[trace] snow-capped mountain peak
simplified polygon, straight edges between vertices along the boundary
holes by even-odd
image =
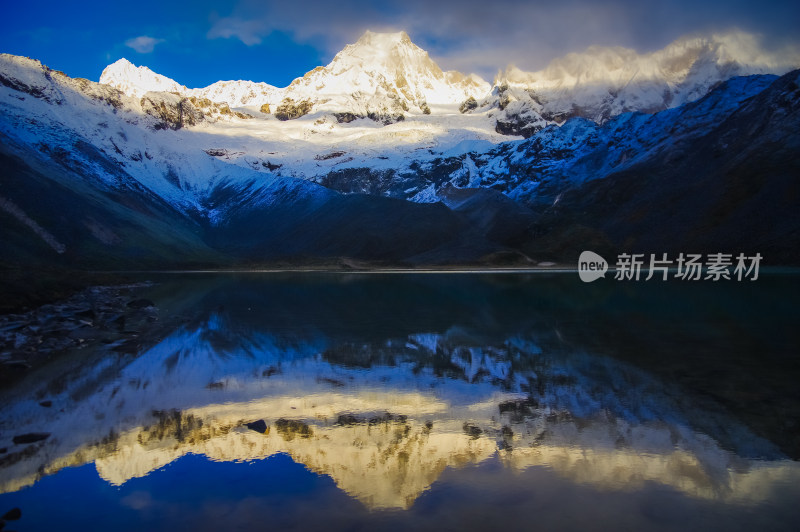
[[[259,106],[265,103],[272,103],[279,102],[282,98],[280,89],[266,83],[240,80],[236,81],[218,81],[206,87],[190,89],[165,76],[156,73],[145,66],[137,66],[123,58],[105,68],[100,78],[100,82],[117,88],[129,96],[140,98],[147,92],[167,92],[178,93],[184,96],[192,96],[200,98],[206,98],[214,102],[225,103],[234,107],[249,106]]]
[[[405,53],[410,55],[427,56],[426,52],[414,44],[405,31],[390,33],[378,33],[367,30],[356,43],[347,45],[343,50],[336,55],[334,62],[338,59],[339,64],[347,58],[353,58],[365,61],[368,64],[379,64],[391,61],[390,56]]]
[[[445,72],[431,59],[426,51],[414,44],[406,32],[382,33],[366,31],[356,43],[348,45],[325,67],[318,68],[295,80],[287,89],[287,96],[297,99],[310,98],[322,94],[332,99],[331,106],[341,106],[350,98],[363,102],[365,97],[381,96],[394,100],[402,108],[419,106],[424,109],[424,104],[457,104],[469,97],[482,97],[489,91],[490,85],[476,75],[466,76],[457,72]]]
[[[660,50],[642,54],[628,48],[592,46],[580,53],[570,53],[554,60],[545,69],[535,72],[526,72],[511,66],[495,78],[493,94],[484,100],[482,107],[499,107],[502,112],[497,120],[499,128],[510,133],[529,135],[550,123],[562,123],[569,118],[578,116],[602,123],[625,112],[640,111],[651,113],[678,106],[699,99],[720,82],[736,76],[759,74],[783,74],[800,65],[800,53],[796,49],[766,50],[757,36],[738,31],[701,37],[685,37],[677,40]]]
[[[116,87],[128,95],[139,98],[149,91],[177,92],[183,95],[207,98],[212,101],[226,103],[233,107],[270,105],[274,107],[287,97],[295,102],[308,101],[314,110],[349,113],[353,116],[398,116],[407,112],[430,113],[429,104],[458,105],[469,97],[482,98],[489,92],[490,85],[475,74],[465,75],[455,71],[444,72],[423,49],[414,44],[406,32],[382,33],[367,31],[356,43],[348,45],[325,67],[318,67],[297,79],[284,89],[252,81],[219,81],[205,88],[189,89],[169,78],[155,73],[147,67],[137,67],[124,58],[106,67],[101,76],[100,82]]]
[[[726,79],[734,75],[774,73],[782,74],[796,67],[800,59],[796,52],[764,50],[754,35],[741,32],[729,32],[705,37],[687,37],[679,39],[660,50],[643,54],[627,48],[593,46],[580,53],[570,53],[554,60],[543,70],[536,72],[524,72],[511,66],[495,80],[496,86],[505,83],[525,86],[536,89],[565,89],[588,85],[604,85],[619,86],[647,80],[657,80],[672,84],[682,83],[705,66],[726,72],[702,72],[707,76]]]
[[[277,104],[282,98],[282,89],[276,87],[263,82],[256,82],[244,80],[219,81],[203,88],[189,90],[189,95],[208,99],[214,102],[224,102],[233,107],[252,106],[260,106],[264,104]]]
[[[104,69],[100,78],[100,82],[117,88],[128,95],[140,98],[147,92],[171,92],[186,93],[188,88],[165,76],[156,73],[145,66],[138,67],[123,57]]]

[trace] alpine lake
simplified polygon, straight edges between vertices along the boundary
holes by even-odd
[[[800,274],[765,270],[756,281],[688,282],[674,280],[581,282],[575,272],[520,272],[496,273],[322,272],[152,273],[127,286],[90,291],[70,305],[50,307],[49,313],[4,321],[3,332],[19,347],[44,326],[71,340],[57,355],[17,363],[7,354],[0,369],[0,513],[19,507],[22,517],[5,525],[20,531],[82,530],[327,530],[800,530]]]

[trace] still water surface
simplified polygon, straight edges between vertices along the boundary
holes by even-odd
[[[143,294],[158,306],[158,319],[134,351],[105,346],[79,350],[42,367],[1,392],[0,426],[3,445],[16,433],[48,433],[45,441],[8,445],[0,459],[0,512],[16,506],[24,511],[16,530],[618,530],[792,530],[800,526],[800,346],[799,275],[765,275],[750,283],[581,283],[575,274],[305,274],[148,275],[156,283]]]

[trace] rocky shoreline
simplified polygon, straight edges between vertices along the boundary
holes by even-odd
[[[151,300],[139,297],[142,290],[154,285],[149,282],[111,286],[93,286],[59,302],[43,305],[30,311],[0,315],[0,384],[24,375],[28,370],[68,351],[102,345],[115,352],[130,353],[139,349],[139,336],[159,320],[159,310]]]

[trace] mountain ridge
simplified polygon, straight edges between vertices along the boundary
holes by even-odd
[[[577,246],[596,245],[611,253],[630,241],[619,212],[595,206],[588,198],[619,198],[614,189],[646,182],[663,196],[675,182],[674,198],[692,192],[676,169],[725,192],[733,201],[724,207],[702,204],[726,215],[717,218],[689,217],[685,231],[722,235],[733,246],[732,228],[741,226],[734,209],[763,189],[782,188],[785,199],[756,225],[771,236],[766,247],[783,264],[797,264],[791,181],[785,176],[798,175],[797,163],[776,142],[792,146],[798,129],[796,75],[754,75],[724,80],[699,99],[655,113],[626,112],[601,123],[577,116],[530,131],[527,139],[497,133],[494,109],[460,112],[456,105],[435,105],[432,113],[410,110],[407,119],[391,123],[358,114],[343,120],[330,107],[306,110],[309,115],[288,121],[259,111],[237,110],[188,93],[146,92],[138,98],[110,85],[70,78],[31,59],[0,55],[0,134],[3,138],[5,175],[0,192],[8,209],[3,209],[5,256],[12,262],[38,261],[97,267],[208,264],[365,260],[380,265],[535,263],[545,260],[571,263]],[[50,184],[78,183],[80,193],[69,201],[79,206],[102,197],[103,208],[86,217],[87,208],[62,209],[62,219]],[[387,40],[391,60],[395,44],[416,60],[431,61],[404,33],[369,37]],[[338,56],[332,66],[360,76],[360,53]],[[38,226],[66,248],[59,254],[28,232]],[[740,248],[755,251],[759,242],[757,231],[741,231]],[[648,224],[633,224],[640,245],[655,231],[652,218]],[[657,194],[641,192],[650,204],[638,204],[637,212],[659,211]],[[683,237],[669,231],[660,237],[665,246],[676,250]],[[761,101],[764,109],[783,109],[766,122],[750,102]],[[734,145],[760,163],[759,169],[726,149]],[[121,63],[130,71],[164,84],[155,74]],[[363,98],[361,112],[383,113]],[[52,212],[37,207],[38,197],[46,198]],[[32,176],[22,188],[16,174]],[[701,192],[710,198],[719,191],[708,187]],[[695,161],[695,169],[680,164],[683,159]],[[737,175],[735,186],[720,178]],[[708,249],[714,240],[695,239]],[[748,181],[744,167],[758,177]],[[747,116],[744,125],[730,116]],[[733,163],[707,162],[721,157]]]
[[[272,109],[287,97],[295,102],[308,100],[313,108],[362,116],[378,112],[398,115],[413,112],[431,112],[429,104],[459,105],[467,112],[495,112],[498,132],[526,136],[552,123],[560,124],[569,117],[584,117],[600,123],[625,112],[635,111],[654,112],[693,101],[707,93],[715,84],[735,76],[758,74],[783,74],[800,66],[800,51],[792,49],[765,50],[757,36],[740,31],[679,38],[660,50],[643,54],[627,48],[594,46],[553,59],[546,68],[537,72],[526,72],[510,65],[489,84],[476,75],[451,71],[445,72],[403,32],[381,33],[366,31],[356,43],[346,45],[327,66],[320,66],[295,79],[287,87],[279,88],[262,82],[242,81],[220,81],[203,88],[189,89],[175,81],[150,71],[132,70],[128,60],[121,59],[104,70],[100,80],[138,98],[149,90],[167,90],[226,103],[234,107],[269,105]]]

